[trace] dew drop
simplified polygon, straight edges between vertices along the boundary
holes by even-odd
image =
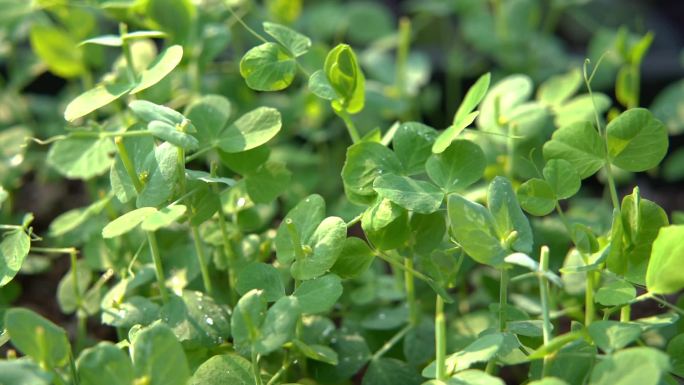
[[[213,319],[209,317],[206,317],[205,322],[209,325],[213,325],[214,323]]]

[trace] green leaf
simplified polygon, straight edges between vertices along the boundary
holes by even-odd
[[[660,228],[657,237],[653,243],[650,259],[646,275],[646,285],[650,293],[657,294],[669,294],[674,293],[684,288],[684,271],[681,267],[684,263],[684,242],[682,242],[684,235],[684,226],[680,225],[673,225]]]
[[[496,266],[500,265],[507,254],[501,245],[500,240],[497,235],[493,216],[486,208],[476,203],[472,202],[457,194],[451,194],[448,198],[448,202],[447,206],[449,219],[453,236],[469,256],[480,263]]]
[[[92,44],[104,46],[115,47],[121,47],[123,43],[123,39],[118,35],[106,34],[108,35],[103,35],[92,38],[82,41],[78,45],[79,47],[88,44]]]
[[[132,359],[137,379],[147,377],[149,385],[186,385],[190,376],[190,371],[183,348],[169,328],[161,323],[157,323],[140,331],[132,342]]]
[[[188,0],[148,0],[145,15],[151,19],[155,27],[167,33],[172,41],[183,44],[188,43],[190,35],[192,31],[194,19],[196,15],[196,10],[192,1]]]
[[[372,361],[367,370],[363,378],[362,385],[415,385],[423,382],[423,380],[416,370],[406,363],[393,358],[379,358]]]
[[[431,154],[431,147],[436,135],[436,131],[432,128],[423,124],[415,122],[407,122],[401,124],[396,131],[392,139],[393,150],[399,160],[402,164],[405,175],[412,175],[424,172],[425,163]]]
[[[174,45],[167,48],[159,54],[149,67],[140,74],[139,80],[135,86],[129,93],[134,94],[144,90],[156,84],[168,75],[181,62],[183,55],[183,48],[179,45]]]
[[[554,210],[556,203],[556,196],[554,191],[547,181],[537,178],[533,178],[520,185],[517,190],[517,197],[522,208],[529,213],[536,216],[543,216],[549,214]]]
[[[402,169],[401,163],[395,154],[386,147],[379,143],[369,142],[360,142],[347,148],[346,160],[342,169],[342,178],[346,195],[352,203],[367,204],[372,203],[375,199],[376,193],[373,187],[373,181],[379,176],[384,173],[391,173],[400,174]]]
[[[176,146],[189,151],[196,150],[199,146],[199,141],[192,136],[178,130],[175,126],[163,121],[155,120],[148,124],[147,128],[155,137],[168,142]]]
[[[373,187],[380,197],[386,198],[400,206],[412,211],[425,214],[429,214],[439,209],[444,198],[444,194],[439,188],[428,182],[415,180],[408,177],[400,176],[393,174],[383,174],[374,180]]]
[[[255,171],[248,173],[245,177],[245,185],[247,192],[254,203],[270,203],[285,191],[289,185],[292,174],[286,167],[284,163],[267,161],[267,162],[258,167]]]
[[[658,119],[664,122],[671,134],[678,134],[684,131],[684,78],[678,81],[669,85],[665,88],[657,95],[649,109],[655,116]]]
[[[250,352],[252,344],[259,338],[260,328],[266,315],[267,303],[263,296],[263,291],[254,289],[241,296],[233,310],[231,318],[231,330],[234,344],[237,350],[241,352]]]
[[[332,103],[334,109],[352,114],[358,113],[363,109],[365,102],[365,78],[358,62],[355,54],[349,45],[345,44],[339,44],[328,53],[325,60],[324,69],[328,82],[336,93],[337,97]]]
[[[297,63],[280,45],[268,42],[255,47],[249,50],[243,57],[240,62],[240,73],[250,88],[260,91],[278,91],[286,88],[293,82],[297,69]]]
[[[407,211],[405,209],[399,208],[398,215],[385,226],[377,230],[372,230],[368,228],[363,228],[364,224],[362,219],[362,227],[369,242],[375,248],[382,250],[389,250],[398,248],[403,246],[410,238],[409,216]]]
[[[275,242],[276,255],[279,261],[285,264],[289,263],[295,259],[295,253],[292,239],[286,225],[287,221],[292,221],[298,232],[300,238],[302,242],[306,242],[310,239],[317,227],[325,217],[325,202],[321,196],[316,194],[312,194],[301,201],[292,209],[290,210],[281,223],[276,233]]]
[[[84,92],[71,101],[67,106],[64,113],[65,120],[72,122],[79,118],[84,116],[116,100],[120,97],[126,94],[133,89],[134,85],[127,83],[120,82],[116,83],[106,83],[100,84],[93,88]]]
[[[334,274],[328,274],[321,277],[303,282],[297,287],[292,295],[299,300],[300,308],[302,313],[310,314],[326,312],[332,308],[342,294],[343,289],[340,278]]]
[[[573,165],[575,169],[582,179],[587,178],[592,175],[604,165],[606,153],[605,147],[602,139],[594,127],[588,122],[578,122],[562,128],[554,132],[551,140],[544,145],[543,150],[544,157],[548,160],[555,159],[562,159],[567,161]]]
[[[100,342],[99,344],[83,351],[76,362],[81,385],[96,385],[104,383],[114,385],[129,385],[133,384],[134,378],[133,366],[128,356],[118,347],[109,342]]]
[[[178,176],[177,165],[177,151],[175,147],[169,143],[163,143],[156,147],[153,152],[148,154],[143,165],[143,173],[147,176],[143,178],[144,186],[141,191],[136,200],[136,207],[155,206],[165,203],[172,194],[175,183]]]
[[[578,69],[574,69],[567,73],[554,76],[542,83],[537,92],[537,100],[552,106],[559,106],[577,92],[582,83],[582,74]]]
[[[458,122],[451,125],[446,130],[439,134],[432,147],[432,152],[436,154],[442,153],[445,149],[449,147],[451,143],[455,140],[462,131],[472,124],[479,114],[480,113],[476,111],[469,114]]]
[[[102,174],[111,168],[112,160],[110,155],[115,149],[111,140],[107,138],[98,139],[94,138],[82,138],[70,136],[53,144],[48,153],[47,162],[64,176],[71,179],[82,179],[86,180]]]
[[[447,381],[446,385],[505,385],[504,381],[497,377],[491,375],[483,371],[475,369],[469,369],[455,374]]]
[[[670,368],[668,356],[654,348],[644,347],[638,347],[620,351],[599,362],[592,371],[589,385],[612,385],[616,384],[627,385],[656,385],[660,383],[661,376]]]
[[[230,117],[232,109],[230,101],[223,96],[219,95],[204,95],[189,106],[185,112],[185,116],[191,121],[196,130],[195,136],[198,140],[201,147],[217,145]]]
[[[644,285],[653,243],[658,235],[658,231],[663,227],[668,225],[668,217],[664,210],[654,202],[641,198],[637,188],[633,194],[625,196],[622,203],[621,210],[622,216],[613,226],[614,233],[611,237],[611,250],[607,260],[607,266],[610,270],[623,276],[633,283]]]
[[[227,153],[219,150],[219,156],[223,165],[242,176],[254,171],[268,160],[271,152],[267,145],[263,145],[252,149],[236,153]]]
[[[664,124],[656,119],[648,110],[641,108],[633,108],[622,113],[608,124],[606,128],[607,132],[608,153],[612,163],[625,170],[634,172],[643,171],[656,167],[666,155],[668,147],[668,137],[667,130]]]
[[[516,107],[528,99],[532,92],[533,86],[532,81],[527,75],[511,75],[496,83],[488,92],[480,105],[478,121],[478,126],[483,129],[493,131],[499,131],[502,124]]]
[[[86,71],[82,50],[77,45],[77,41],[66,31],[61,28],[53,26],[33,23],[30,29],[30,40],[33,50],[37,55],[47,66],[50,71],[61,77],[68,78],[76,77],[82,74]]]
[[[548,183],[558,200],[569,198],[577,193],[581,186],[581,179],[571,163],[563,159],[551,159],[545,164],[543,171],[543,175],[546,182]]]
[[[617,306],[626,305],[636,298],[636,288],[630,283],[620,280],[615,280],[599,288],[595,295],[595,301],[604,306]]]
[[[218,145],[221,150],[230,153],[240,152],[252,149],[261,145],[272,139],[280,130],[282,125],[280,113],[276,109],[267,107],[259,107],[243,115],[222,132]]]
[[[223,354],[213,356],[201,364],[197,369],[190,380],[189,385],[223,385],[227,383],[234,385],[255,385],[252,366],[250,362],[236,354]]]
[[[169,300],[161,309],[160,314],[163,321],[173,332],[178,340],[188,349],[209,348],[219,345],[226,341],[230,335],[230,320],[228,308],[218,304],[210,297],[200,292],[186,290],[182,292],[182,297],[174,295]]]
[[[682,377],[684,373],[684,333],[683,333],[670,340],[667,346],[667,354],[671,357],[672,371],[675,375]]]
[[[111,298],[105,297],[102,303],[102,323],[110,326],[124,328],[130,328],[137,324],[140,325],[148,325],[160,318],[160,306],[145,297],[137,296],[132,296],[121,303],[117,302],[121,299],[108,301]]]
[[[302,241],[305,245],[309,245],[312,251],[310,255],[306,255],[303,259],[299,259],[294,262],[291,267],[291,273],[294,278],[300,280],[306,280],[315,278],[321,276],[331,268],[335,263],[343,248],[347,232],[346,222],[338,217],[328,217],[321,222],[308,240],[305,240],[302,236]]]
[[[102,231],[102,236],[105,238],[113,238],[124,234],[132,230],[145,220],[145,219],[159,210],[153,207],[143,207],[134,210],[122,215],[105,226]]]
[[[70,348],[66,333],[63,329],[45,318],[27,309],[19,308],[11,308],[5,313],[4,320],[4,326],[9,334],[12,343],[14,347],[37,362],[43,362],[50,367],[61,367],[67,363]]]
[[[271,265],[259,262],[252,262],[243,268],[239,273],[237,277],[237,283],[235,289],[240,295],[244,295],[251,290],[256,289],[262,291],[262,298],[268,302],[274,302],[285,295],[285,288],[278,270]]]
[[[568,383],[558,378],[554,377],[544,377],[543,379],[530,382],[528,385],[569,385]]]
[[[338,365],[339,362],[337,353],[329,347],[321,345],[313,344],[315,345],[308,345],[303,342],[299,340],[294,340],[294,345],[308,358],[318,361],[327,363],[331,365]]]
[[[52,375],[44,371],[34,362],[27,358],[19,358],[21,359],[5,360],[0,361],[0,384],[23,385],[48,385],[52,384]],[[84,383],[84,385],[89,385],[91,384]]]
[[[448,356],[445,362],[448,374],[456,373],[469,368],[474,364],[481,362],[486,362],[496,355],[502,346],[504,341],[503,334],[499,333],[494,333],[481,336],[458,352]],[[435,378],[436,366],[434,361],[423,370],[422,375],[429,378]]]
[[[63,313],[70,314],[79,309],[80,305],[78,297],[83,298],[85,295],[91,282],[92,276],[90,268],[84,263],[77,262],[76,275],[76,279],[77,285],[74,284],[74,280],[73,267],[63,276],[58,285],[57,290],[57,301]],[[76,290],[78,287],[78,293]]]
[[[171,205],[152,213],[143,220],[141,227],[144,231],[156,231],[162,228],[169,226],[185,214],[187,207],[183,205]]]
[[[4,286],[14,278],[20,269],[30,249],[31,238],[25,233],[23,229],[16,229],[5,233],[0,244],[0,257],[2,258],[0,266],[0,287]]]
[[[279,299],[267,312],[261,327],[260,337],[254,347],[258,353],[265,355],[280,348],[284,344],[294,338],[295,333],[296,323],[300,315],[300,307],[298,299],[290,296],[286,296]]]
[[[612,106],[612,99],[603,93],[593,92],[593,103],[591,94],[582,94],[574,97],[562,105],[555,108],[555,112],[556,116],[555,123],[557,127],[565,127],[574,124],[585,122],[594,121],[595,117],[595,109],[600,117]]]
[[[609,354],[615,351],[622,349],[638,339],[642,332],[642,328],[638,324],[607,320],[600,320],[594,322],[588,326],[588,330],[589,334],[598,347]]]
[[[532,231],[528,219],[523,213],[518,202],[510,181],[507,178],[498,176],[490,183],[487,196],[488,207],[494,219],[497,232],[500,240],[505,240],[513,231],[517,231],[517,236],[512,245],[512,249],[526,253],[531,253],[533,244]]]
[[[307,37],[283,25],[270,22],[264,22],[263,27],[265,32],[272,37],[285,48],[286,48],[293,57],[298,57],[306,53],[312,45],[311,40]]]
[[[318,70],[312,74],[309,78],[308,83],[308,87],[311,92],[317,96],[323,99],[328,100],[333,100],[338,96],[328,80],[324,71],[322,70]]]
[[[136,100],[129,103],[129,107],[138,118],[145,122],[160,121],[167,123],[173,126],[181,124],[186,119],[183,115],[173,109],[160,105],[155,104],[145,100]]]
[[[366,271],[374,260],[374,255],[372,251],[362,239],[354,237],[350,237],[345,240],[341,253],[333,266],[330,270],[342,278],[347,279],[358,277]]]
[[[361,221],[362,228],[366,231],[378,231],[384,228],[406,212],[406,210],[386,198],[378,197],[373,205],[369,206],[363,214]]]
[[[480,179],[484,172],[486,164],[485,155],[480,146],[468,140],[455,140],[442,152],[438,154],[433,154],[427,161],[425,168],[430,179],[448,193],[462,191]]]
[[[491,78],[491,74],[488,72],[480,77],[469,89],[459,107],[455,115],[452,123],[452,127],[462,125],[464,121],[469,121],[468,126],[475,118],[471,113],[483,99],[489,88]],[[433,152],[440,152],[433,149]],[[468,117],[472,115],[472,119]],[[449,145],[447,144],[445,148]]]
[[[134,137],[123,137],[123,146],[125,147],[135,171],[138,176],[145,174],[149,175],[149,170],[144,169],[145,161],[151,152],[152,154],[155,148],[154,139],[150,136],[138,136]],[[110,181],[112,189],[116,195],[117,199],[123,203],[125,203],[136,197],[137,193],[135,187],[128,174],[120,156],[117,154],[115,162],[110,171]]]

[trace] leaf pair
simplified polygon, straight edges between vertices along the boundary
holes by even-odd
[[[286,88],[293,82],[297,69],[297,63],[296,58],[307,53],[311,45],[311,39],[285,26],[269,22],[263,22],[263,28],[266,33],[275,39],[277,43],[266,42],[249,50],[240,61],[240,73],[250,88],[260,91],[278,91]]]
[[[636,172],[645,171],[655,167],[661,162],[667,152],[668,144],[667,131],[663,123],[654,118],[648,110],[641,108],[633,108],[622,113],[608,124],[606,128],[606,144],[592,125],[587,122],[578,122],[557,130],[553,135],[551,140],[544,145],[543,152],[546,159],[563,159],[571,162],[582,179],[587,178],[595,173],[607,162],[628,171]]]
[[[276,254],[279,261],[285,264],[291,264],[290,271],[293,278],[300,280],[312,279],[320,276],[332,268],[342,251],[346,237],[347,231],[346,223],[339,217],[325,217],[325,203],[322,197],[314,194],[307,197],[292,209],[286,216],[277,231],[275,241]]]
[[[490,184],[487,195],[488,203],[488,209],[457,194],[449,195],[447,204],[449,219],[453,236],[466,253],[478,262],[494,266],[500,266],[511,250],[530,253],[532,248],[532,231],[528,221],[521,209],[512,188],[510,181],[503,177],[496,177]]]
[[[77,97],[68,104],[64,113],[64,117],[67,121],[71,122],[110,103],[127,94],[135,94],[144,90],[156,84],[169,74],[180,62],[183,56],[183,48],[177,44],[166,49],[152,62],[148,68],[141,73],[136,81],[132,83],[121,81],[110,83],[103,83],[83,93]]]
[[[546,164],[542,172],[543,178],[534,178],[527,181],[520,185],[517,191],[518,198],[523,209],[533,215],[542,216],[550,213],[556,208],[556,203],[560,200],[569,198],[578,192],[581,186],[581,178],[571,163],[563,159],[551,159]]]

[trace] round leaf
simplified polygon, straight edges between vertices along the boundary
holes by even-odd
[[[134,366],[136,378],[147,377],[149,385],[186,385],[190,376],[190,371],[183,348],[169,328],[163,324],[157,323],[139,332],[132,343],[132,359]]]
[[[581,179],[579,175],[575,170],[571,163],[563,159],[551,159],[546,164],[543,170],[543,174],[544,178],[553,191],[557,199],[566,199],[576,194],[579,190],[581,186]]]
[[[534,178],[525,182],[518,187],[517,196],[521,206],[524,210],[533,215],[542,216],[549,214],[554,210],[556,203],[556,197],[552,187],[544,179]]]
[[[653,117],[652,113],[642,108],[633,108],[622,113],[608,124],[606,128],[607,132],[608,152],[611,162],[617,166],[626,170],[635,172],[644,171],[656,167],[666,155],[668,147],[668,139],[667,130],[664,124]]]
[[[250,88],[260,91],[277,91],[287,88],[292,82],[295,76],[297,69],[296,61],[284,50],[277,44],[271,42],[262,44],[251,49],[245,54],[240,62],[240,73]]]
[[[484,153],[479,145],[467,140],[455,140],[441,154],[434,154],[428,159],[425,167],[428,175],[433,182],[447,192],[461,191],[477,181],[482,177],[486,165],[486,161]]]
[[[322,277],[302,282],[294,291],[293,296],[299,299],[300,308],[302,312],[310,314],[326,312],[333,307],[341,295],[343,290],[340,277],[331,273]]]
[[[312,253],[301,259],[296,260],[291,267],[291,271],[293,278],[300,280],[306,280],[315,278],[322,275],[330,269],[335,263],[343,247],[347,232],[346,222],[338,217],[328,217],[320,223],[307,242],[312,249]]]
[[[680,268],[684,265],[684,235],[684,226],[680,225],[671,225],[673,226],[662,227],[658,233],[657,237],[653,243],[651,254],[646,276],[646,285],[650,293],[657,294],[669,294],[677,292],[684,287],[684,269]]]
[[[592,175],[604,165],[606,153],[605,147],[602,139],[594,127],[588,122],[578,122],[562,128],[554,132],[551,140],[544,145],[543,150],[544,157],[548,160],[555,159],[562,159],[571,163],[582,179],[587,178]]]
[[[108,342],[102,342],[97,345],[82,352],[77,362],[77,365],[80,383],[84,385],[98,385],[104,383],[114,385],[129,385],[133,383],[134,377],[133,368],[129,357],[118,347]]]
[[[262,291],[263,299],[269,302],[274,302],[285,295],[285,288],[280,275],[277,269],[271,265],[258,262],[253,262],[246,266],[239,272],[235,289],[241,296],[254,289]]]
[[[254,385],[255,383],[251,363],[238,355],[234,354],[223,354],[214,356],[202,363],[197,369],[190,380],[189,385],[223,385],[227,383],[234,385]]]
[[[117,218],[105,226],[102,231],[102,236],[105,238],[111,238],[119,236],[130,231],[136,227],[148,217],[157,212],[157,209],[152,207],[144,207],[129,212]]]
[[[16,229],[5,233],[0,244],[0,256],[2,263],[0,266],[0,287],[4,286],[14,278],[20,269],[30,249],[30,237],[21,229]]]
[[[240,152],[252,149],[261,145],[272,139],[280,130],[282,125],[280,113],[276,109],[267,107],[259,107],[243,115],[222,132],[218,145],[222,151],[230,153]]]

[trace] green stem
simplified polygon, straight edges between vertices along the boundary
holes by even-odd
[[[131,83],[136,83],[137,81],[131,48],[128,39],[122,39],[122,49],[124,54],[128,76]],[[126,24],[120,22],[119,26],[120,36],[124,36],[128,33],[128,29]]]
[[[134,166],[130,158],[126,148],[121,137],[120,136],[115,138],[115,143],[124,167],[136,190],[139,194],[142,190],[143,186],[137,174]]]
[[[594,271],[587,271],[586,274],[585,304],[585,327],[587,327],[593,322],[595,314],[594,299]]]
[[[500,268],[500,289],[499,296],[500,294],[499,303],[499,329],[502,333],[506,328],[506,314],[508,291],[508,287],[509,277],[507,267]]]
[[[614,209],[620,210],[619,201],[616,186],[612,172],[612,167],[610,161],[606,158],[604,167],[606,174],[609,186],[609,190],[612,202]],[[603,140],[607,143],[607,139]]]
[[[59,254],[71,254],[76,252],[78,251],[74,248],[60,248],[38,247],[34,247],[32,246],[30,250],[32,251],[30,252],[48,253],[48,254],[52,253]],[[11,228],[21,229],[21,226],[11,226]]]
[[[345,125],[353,143],[358,143],[361,139],[358,131],[351,118],[347,112],[343,110],[339,111],[335,110],[336,114],[344,121]]]
[[[629,322],[631,319],[631,307],[630,305],[626,305],[622,307],[621,306],[620,318],[620,322]]]
[[[413,327],[409,324],[403,328],[389,340],[377,351],[372,356],[371,360],[376,360],[381,357],[402,339]]]
[[[192,235],[200,269],[205,290],[211,296],[213,296],[213,291],[206,256],[201,240],[199,232],[198,226],[192,224],[191,229]]]
[[[263,384],[262,379],[260,373],[259,358],[257,352],[253,349],[252,348],[251,358],[253,370],[253,373],[256,385],[261,385]]]
[[[446,361],[446,326],[444,310],[444,302],[441,296],[436,295],[435,320],[435,334],[436,378],[439,381],[446,381],[447,379],[445,359]]]
[[[414,277],[424,281],[427,283],[435,282],[431,278],[420,272],[412,268],[408,268],[400,262],[378,250],[374,250],[374,255],[386,262],[390,264],[390,265],[403,271],[410,270]]]
[[[544,273],[548,272],[549,256],[549,248],[546,246],[542,246],[540,256],[539,275],[538,275],[540,290],[540,300],[542,309],[543,327],[542,329],[543,333],[543,344],[546,346],[552,338],[552,327],[550,315],[549,298],[549,288],[548,281]],[[547,355],[544,357],[542,371],[542,378],[549,374],[551,357]]]
[[[397,51],[396,64],[396,80],[395,78],[396,85],[400,99],[405,98],[406,88],[407,62],[411,39],[411,21],[406,17],[402,17],[399,21],[399,26],[398,39],[399,43]]]
[[[159,251],[155,233],[151,231],[147,231],[147,236],[151,254],[155,265],[155,271],[160,293],[162,300],[164,304],[168,303],[169,295],[165,283],[166,280],[164,274],[161,258]]]
[[[230,296],[231,305],[235,305],[237,302],[236,281],[235,268],[235,255],[228,232],[226,221],[221,208],[218,213],[218,220],[221,233],[224,254],[226,258]]]
[[[404,281],[410,317],[409,319],[411,326],[417,326],[420,320],[420,313],[416,299],[415,288],[415,282],[414,277],[412,272],[414,264],[412,258],[404,258],[404,265],[406,269],[404,271]]]

